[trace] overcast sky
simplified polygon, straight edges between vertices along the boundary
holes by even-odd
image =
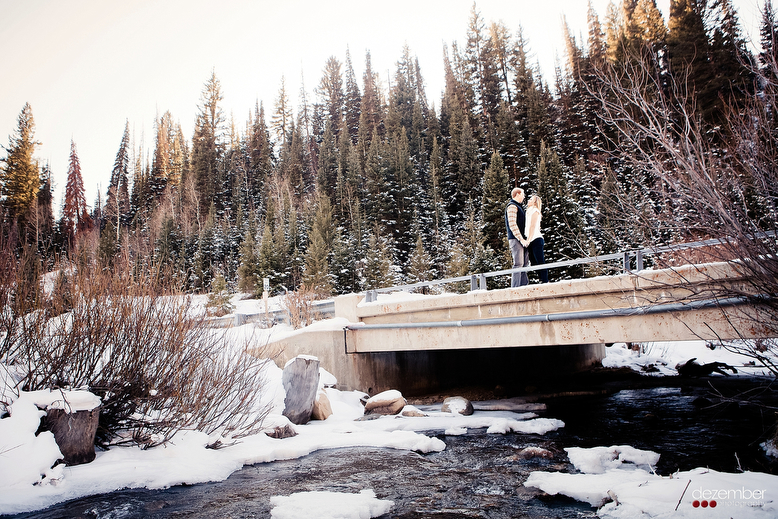
[[[420,63],[429,102],[439,107],[443,82],[443,48],[455,42],[464,45],[472,0],[394,0],[390,1],[340,0],[317,1],[297,0],[130,0],[119,2],[100,0],[0,0],[0,145],[7,146],[24,103],[30,102],[36,126],[37,158],[50,165],[54,177],[56,212],[65,186],[71,139],[76,143],[90,207],[94,202],[99,184],[103,197],[127,120],[136,146],[143,143],[147,153],[153,152],[154,119],[168,110],[190,140],[201,91],[213,70],[222,85],[224,113],[242,129],[257,101],[262,102],[268,115],[272,110],[283,78],[291,101],[297,103],[303,79],[310,100],[328,57],[334,56],[344,63],[348,47],[360,87],[366,51],[370,50],[372,66],[384,83],[392,76],[405,44]],[[540,64],[546,81],[553,84],[555,59],[563,59],[562,16],[581,41],[586,35],[587,0],[478,0],[476,7],[485,22],[502,21],[514,34],[521,26],[535,60]],[[743,27],[758,27],[760,0],[735,0]],[[603,21],[609,0],[591,0]],[[666,18],[670,0],[657,0]]]

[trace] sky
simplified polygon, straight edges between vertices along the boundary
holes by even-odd
[[[176,485],[224,480],[245,465],[302,457],[318,450],[358,447],[387,448],[433,454],[444,451],[448,437],[465,435],[472,431],[489,434],[526,434],[536,436],[542,444],[544,436],[566,425],[552,415],[477,410],[470,417],[442,411],[441,403],[414,408],[427,416],[384,416],[374,420],[354,421],[364,415],[363,392],[341,391],[329,386],[337,381],[321,364],[320,388],[329,399],[333,413],[329,418],[293,426],[283,414],[285,396],[281,368],[269,361],[260,406],[267,404],[272,408],[264,423],[267,429],[288,425],[296,431],[298,436],[278,440],[259,432],[219,450],[205,447],[216,439],[198,431],[182,431],[166,446],[143,450],[138,447],[117,447],[97,452],[95,461],[71,467],[51,466],[61,455],[51,432],[36,434],[43,408],[61,401],[63,393],[43,391],[16,394],[6,389],[18,379],[0,363],[0,401],[11,402],[10,415],[0,419],[0,515],[38,510],[72,499],[127,488],[161,489]],[[712,519],[735,516],[748,519],[775,517],[778,512],[778,476],[760,472],[728,473],[699,468],[663,475],[652,471],[662,453],[637,449],[627,445],[606,445],[589,448],[567,445],[563,447],[576,471],[534,471],[523,484],[553,495],[562,494],[597,508],[608,500],[609,494],[616,494],[620,504],[610,503],[598,510],[598,518],[618,518],[643,516],[683,518],[701,517],[698,505],[704,491],[760,490],[759,498],[745,499],[729,495],[718,499],[717,510],[709,509],[703,515]],[[394,506],[366,485],[352,492],[324,491],[267,496],[274,519],[342,518],[351,519],[382,516]],[[659,377],[677,374],[672,367],[694,355],[700,363],[717,361],[740,367],[738,375],[755,373],[743,364],[744,358],[720,348],[711,351],[702,340],[689,342],[657,343],[643,352],[636,352],[622,343],[609,347],[603,365],[610,367],[629,367],[639,372],[648,364],[662,367]],[[260,334],[294,333],[286,324],[259,331],[252,323],[229,329],[235,347],[245,344],[245,339]],[[74,411],[92,409],[99,404],[84,391],[66,393]],[[313,324],[319,329],[342,329],[346,320],[340,317]],[[238,300],[234,301],[241,311],[259,310],[263,305],[262,300]],[[383,402],[400,392],[392,390],[371,397]],[[331,489],[343,490],[344,484],[333,476]],[[204,307],[208,296],[200,296],[196,303]],[[272,298],[271,305],[279,305],[279,298]],[[765,443],[764,450],[778,456]]]
[[[360,86],[367,50],[371,55],[372,67],[386,86],[406,45],[419,61],[429,102],[439,106],[443,83],[443,49],[455,42],[463,46],[473,4],[471,0],[396,0],[392,2],[277,0],[135,0],[128,2],[107,2],[101,0],[0,0],[0,67],[0,145],[7,146],[17,127],[17,119],[25,103],[31,104],[36,127],[37,159],[51,168],[54,181],[55,209],[58,213],[66,181],[71,141],[76,144],[89,206],[93,205],[99,189],[104,197],[125,124],[129,122],[134,147],[147,155],[153,153],[154,121],[168,110],[190,140],[204,84],[214,72],[222,85],[224,113],[241,131],[258,101],[271,113],[283,79],[289,99],[296,105],[303,87],[310,100],[329,56],[345,63],[347,48]],[[520,26],[546,81],[552,84],[556,59],[564,59],[563,17],[580,42],[586,37],[586,0],[479,0],[475,5],[486,23],[502,21],[514,35]],[[743,27],[758,27],[760,0],[735,0]],[[603,20],[609,0],[591,0],[595,10]],[[667,18],[670,0],[657,0],[657,5]]]

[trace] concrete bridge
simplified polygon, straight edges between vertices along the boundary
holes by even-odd
[[[725,339],[769,337],[771,328],[760,323],[758,309],[739,298],[722,298],[722,294],[753,294],[754,288],[734,263],[716,263],[659,270],[652,270],[491,291],[477,290],[462,294],[385,296],[368,303],[364,295],[350,294],[335,298],[334,315],[349,321],[344,327],[305,330],[270,344],[280,365],[299,354],[318,356],[323,367],[337,376],[341,388],[375,393],[392,387],[409,394],[435,391],[457,385],[486,384],[523,387],[545,377],[558,376],[598,364],[604,358],[606,343]]]

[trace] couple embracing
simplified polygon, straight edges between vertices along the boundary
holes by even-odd
[[[513,268],[526,267],[530,265],[544,264],[544,255],[543,251],[544,243],[540,228],[542,202],[537,195],[532,195],[528,201],[526,213],[521,205],[525,197],[524,189],[516,187],[511,192],[511,199],[506,207],[505,218],[509,244],[513,260]],[[511,287],[523,286],[529,284],[527,272],[512,273]],[[538,272],[542,283],[548,283],[548,269],[543,269]]]

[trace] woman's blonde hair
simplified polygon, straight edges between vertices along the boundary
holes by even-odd
[[[538,195],[532,195],[528,201],[528,206],[533,206],[537,208],[539,212],[542,212],[542,201]]]

